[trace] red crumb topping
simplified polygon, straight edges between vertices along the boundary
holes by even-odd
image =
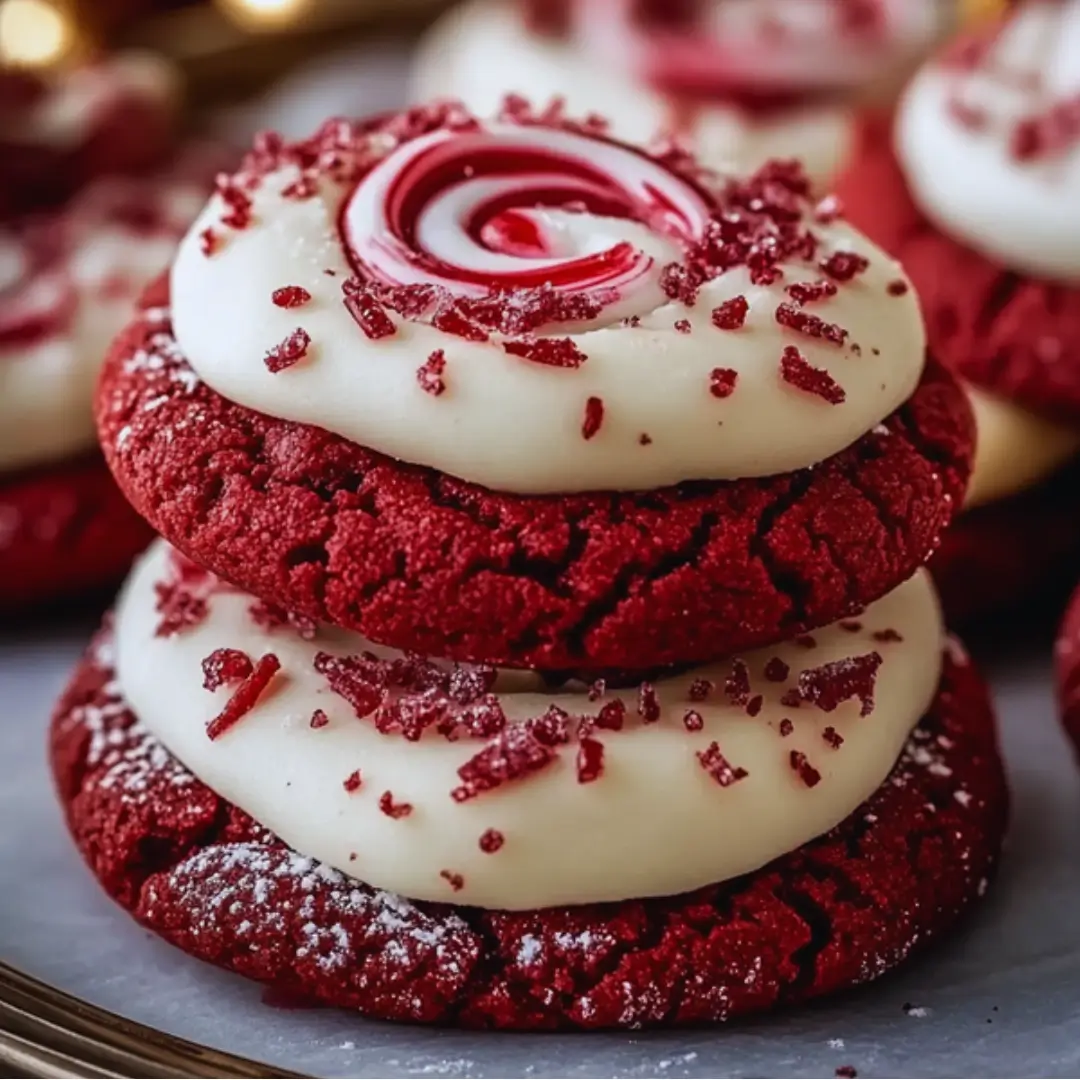
[[[725,681],[725,692],[730,701],[734,705],[745,707],[750,699],[751,686],[748,666],[743,660],[737,659],[733,661],[732,671]]]
[[[203,687],[212,692],[224,685],[245,680],[251,673],[254,666],[249,656],[241,650],[229,649],[218,649],[202,660],[202,668],[204,676]]]
[[[343,787],[346,792],[353,793],[360,789],[363,783],[361,770],[357,769],[350,774],[343,782]]]
[[[843,345],[848,336],[848,331],[835,324],[825,322],[820,317],[804,311],[791,304],[782,303],[776,308],[775,317],[777,323],[805,336],[827,341],[838,346]]]
[[[1021,120],[1014,128],[1009,149],[1017,161],[1029,161],[1053,156],[1072,149],[1080,143],[1080,93],[1066,99],[1057,101],[1041,114]]]
[[[692,331],[692,325],[689,320],[684,318],[676,321],[674,327],[677,332],[684,334],[690,334]]]
[[[772,657],[765,666],[764,673],[765,677],[769,682],[780,683],[786,681],[790,673],[790,667],[779,657]]]
[[[447,881],[454,892],[458,892],[463,889],[465,882],[463,875],[447,870],[440,870],[440,876]]]
[[[856,1068],[850,1065],[840,1065],[835,1070],[835,1076],[840,1080],[855,1080],[858,1076]]]
[[[296,201],[303,201],[314,197],[318,192],[318,182],[313,176],[304,175],[287,185],[281,193],[284,198]]]
[[[446,359],[444,350],[439,349],[432,352],[424,364],[416,372],[417,380],[422,390],[435,397],[442,395],[446,389],[446,383],[442,377],[446,367]]]
[[[727,368],[714,368],[710,373],[709,387],[711,395],[719,399],[725,399],[731,396],[735,391],[738,379],[737,371]]]
[[[367,337],[372,340],[378,340],[396,335],[396,326],[375,294],[373,289],[355,278],[350,278],[343,281],[342,286],[345,307]]]
[[[155,610],[161,617],[155,631],[155,636],[167,638],[201,624],[208,615],[208,606],[204,589],[201,594],[193,589],[194,582],[188,578],[187,573],[181,570],[177,577],[167,582],[159,582],[155,584],[156,601]]]
[[[651,437],[646,433],[642,433],[639,437],[639,444],[643,446],[651,445],[653,441]]]
[[[577,754],[576,761],[577,781],[582,784],[593,782],[602,775],[604,763],[604,747],[602,743],[594,739],[586,737],[581,739]]]
[[[809,788],[815,787],[821,781],[821,773],[811,765],[806,755],[802,752],[794,750],[790,752],[789,759],[792,770],[796,772],[804,784]]]
[[[897,279],[888,283],[887,290],[888,295],[895,297],[901,297],[907,294],[911,290],[909,285],[904,279]]]
[[[873,652],[862,656],[847,658],[802,672],[799,677],[798,684],[800,696],[806,701],[825,712],[832,712],[844,702],[857,697],[861,704],[861,716],[869,716],[874,710],[874,691],[878,672],[883,660],[879,653]]]
[[[897,631],[891,628],[887,628],[882,630],[874,632],[872,636],[875,641],[882,643],[898,643],[904,640],[902,635]]]
[[[310,727],[317,730],[325,727],[329,724],[329,719],[325,711],[321,709],[316,709],[313,713],[310,722]]]
[[[811,649],[816,648],[817,642],[815,638],[809,634],[801,634],[792,639],[793,643],[804,649]]]
[[[311,345],[311,339],[308,333],[302,328],[297,328],[281,343],[270,350],[264,358],[264,362],[269,371],[275,374],[296,364],[307,356]]]
[[[592,439],[600,429],[604,416],[604,405],[601,398],[593,396],[587,399],[582,427],[582,436],[586,441]]]
[[[741,294],[726,301],[714,309],[712,313],[712,322],[719,329],[726,331],[732,331],[740,329],[745,325],[749,310],[749,305],[745,296]]]
[[[819,262],[819,266],[822,271],[835,280],[843,283],[850,281],[867,270],[869,266],[869,260],[863,256],[852,252],[836,252]]]
[[[644,723],[649,724],[657,722],[660,718],[661,708],[655,688],[650,682],[644,682],[639,686],[638,697],[638,712],[641,716]]]
[[[784,692],[781,698],[781,703],[784,707],[796,709],[800,708],[802,704],[802,699],[798,688],[792,688]]]
[[[747,715],[751,717],[755,717],[759,715],[763,706],[763,695],[756,695],[747,702],[746,709]]]
[[[503,347],[506,352],[529,361],[553,367],[575,369],[585,363],[587,357],[570,338],[557,339],[553,338],[523,338],[504,342]]]
[[[855,633],[860,632],[863,628],[863,624],[856,620],[842,620],[839,624],[840,628],[846,632]]]
[[[601,700],[605,695],[607,691],[607,684],[605,679],[599,678],[594,681],[588,688],[587,695],[589,702],[595,702]]]
[[[688,696],[690,701],[697,702],[702,702],[708,699],[715,687],[713,681],[702,678],[697,678],[689,685]]]
[[[804,392],[820,397],[832,405],[842,404],[846,399],[846,393],[827,371],[812,366],[796,347],[788,346],[784,350],[781,362],[781,374],[784,381]]]
[[[315,620],[295,612],[290,612],[278,605],[265,601],[257,601],[249,607],[248,614],[256,625],[267,632],[272,632],[287,626],[295,632],[305,641],[313,640],[317,632],[317,624]]]
[[[555,750],[543,744],[526,726],[514,725],[506,728],[482,750],[458,769],[458,775],[463,784],[450,793],[455,802],[464,802],[503,785],[520,780],[550,764],[555,759]]]
[[[822,737],[827,744],[834,749],[839,749],[843,744],[844,740],[842,736],[838,733],[834,727],[828,726],[822,731]]]
[[[217,192],[226,204],[227,209],[221,220],[222,224],[237,230],[243,230],[249,227],[253,221],[252,208],[252,200],[249,194],[240,187],[234,179],[225,174],[220,174],[217,179]]]
[[[467,316],[459,303],[442,303],[439,307],[431,321],[433,326],[441,331],[463,339],[478,342],[487,342],[490,338],[490,333]]]
[[[837,295],[838,289],[837,285],[830,281],[820,280],[815,282],[797,283],[787,286],[786,291],[798,304],[803,305],[825,301]]]
[[[780,721],[779,728],[779,732],[782,737],[786,737],[791,735],[794,729],[793,722],[788,718],[784,718]]]
[[[272,301],[275,306],[285,309],[293,309],[301,307],[311,302],[312,296],[308,290],[299,286],[285,286],[274,291],[272,295]]]
[[[221,245],[221,237],[217,234],[213,228],[207,227],[199,233],[200,249],[204,256],[209,257],[217,253]]]
[[[746,778],[749,774],[745,769],[732,767],[721,751],[718,743],[713,742],[703,751],[697,752],[697,757],[702,767],[713,779],[716,783],[725,788]]]
[[[595,726],[605,730],[620,731],[624,725],[627,711],[625,703],[618,698],[603,705],[595,719]]]
[[[814,209],[814,218],[818,223],[826,225],[834,223],[843,217],[845,208],[841,199],[836,194],[830,194],[822,199]]]
[[[279,670],[281,665],[277,656],[273,654],[266,654],[256,663],[251,673],[237,688],[221,713],[208,724],[206,731],[209,738],[215,740],[223,735],[248,714],[255,706]]]
[[[525,725],[535,738],[546,747],[556,747],[570,742],[571,717],[567,712],[552,703],[542,716],[525,721]]]
[[[689,710],[684,713],[683,722],[686,730],[690,732],[698,732],[704,729],[704,720],[700,713],[695,710]]]
[[[501,832],[493,828],[489,828],[483,833],[479,839],[479,846],[481,851],[488,854],[494,853],[501,849],[505,842],[505,837]]]
[[[388,790],[383,792],[379,799],[379,809],[385,815],[396,820],[409,816],[413,810],[412,804],[405,802],[399,803],[395,803],[393,796],[391,791]]]

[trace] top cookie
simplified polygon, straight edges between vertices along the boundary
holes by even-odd
[[[961,495],[970,462],[970,417],[956,387],[935,368],[923,376],[924,338],[916,300],[899,267],[819,203],[795,165],[772,163],[747,180],[716,177],[676,152],[652,155],[608,139],[600,129],[513,102],[502,118],[484,123],[453,105],[416,111],[371,125],[330,124],[306,144],[264,138],[241,172],[226,179],[181,248],[171,279],[172,326],[151,317],[118,344],[98,402],[102,439],[121,481],[155,527],[217,572],[274,601],[359,629],[375,640],[432,654],[552,667],[640,667],[702,660],[832,621],[900,584],[928,556]],[[209,451],[244,445],[263,462],[270,485],[224,478],[238,459]],[[355,497],[377,479],[379,508],[362,522],[325,504]],[[346,550],[362,534],[381,551],[377,584]],[[302,492],[274,530],[259,523],[287,484]],[[293,449],[262,460],[280,436]]]

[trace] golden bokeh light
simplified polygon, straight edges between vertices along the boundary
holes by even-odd
[[[0,0],[0,63],[11,67],[34,68],[48,67],[57,64],[73,49],[76,36],[74,23],[66,11],[48,0]]]
[[[315,0],[218,0],[219,6],[230,20],[247,30],[260,31],[271,31],[294,27],[303,16],[312,9]]]

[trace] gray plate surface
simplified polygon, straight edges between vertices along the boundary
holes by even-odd
[[[957,936],[895,977],[818,1007],[713,1031],[636,1036],[506,1036],[420,1030],[373,1023],[336,1011],[275,1009],[261,1003],[259,988],[205,966],[151,938],[100,893],[69,843],[53,799],[44,759],[44,726],[48,711],[90,627],[59,630],[40,629],[0,645],[0,957],[85,1000],[185,1038],[319,1077],[594,1077],[832,1076],[838,1065],[853,1065],[861,1076],[1076,1076],[1080,1060],[1080,781],[1054,719],[1046,641],[1031,647],[1032,660],[989,660],[1000,705],[1015,797],[1014,819],[1003,872],[983,908]]]

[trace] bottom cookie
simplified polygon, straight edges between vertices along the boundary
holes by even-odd
[[[154,534],[136,514],[115,485],[102,458],[96,455],[0,478],[0,612],[9,613],[118,585],[136,555],[147,546]]]
[[[944,932],[984,892],[997,861],[1007,816],[1007,792],[987,690],[959,647],[950,647],[938,696],[888,779],[866,803],[830,833],[746,877],[672,898],[523,912],[499,912],[408,900],[372,889],[295,852],[198,781],[145,730],[120,697],[113,671],[111,632],[106,628],[85,658],[57,708],[51,730],[51,763],[69,827],[83,856],[107,892],[148,928],[192,955],[282,990],[384,1019],[483,1028],[530,1030],[664,1027],[712,1022],[805,1000],[875,979]]]
[[[1073,493],[1080,474],[1073,466],[1046,484],[1020,495],[968,511],[950,527],[930,565],[950,625],[966,627],[993,615],[1037,606],[1073,577],[1080,548],[1080,518]]]

